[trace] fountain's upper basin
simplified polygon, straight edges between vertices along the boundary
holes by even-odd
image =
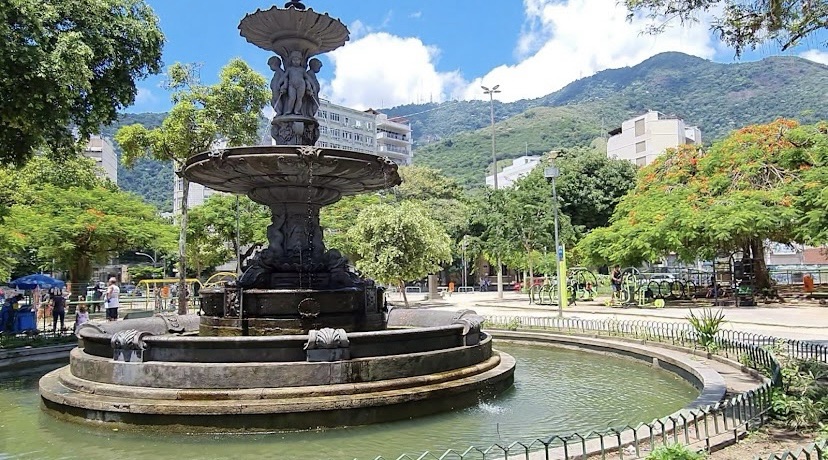
[[[371,154],[326,148],[285,146],[254,146],[250,147],[236,147],[201,153],[189,158],[182,169],[182,175],[189,180],[219,191],[241,194],[246,194],[256,201],[267,204],[275,202],[311,202],[321,205],[330,204],[345,196],[392,187],[401,183],[396,164],[389,159]]]

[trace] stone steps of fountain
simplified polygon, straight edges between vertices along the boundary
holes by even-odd
[[[509,354],[495,353],[489,360],[463,369],[437,374],[383,382],[355,383],[332,388],[302,387],[286,394],[283,389],[174,391],[148,388],[124,387],[118,390],[95,382],[77,382],[66,367],[47,374],[40,382],[42,399],[47,409],[75,420],[100,421],[131,424],[182,424],[191,428],[202,426],[247,429],[314,428],[382,422],[439,412],[476,403],[481,395],[495,394],[512,385],[515,361]]]

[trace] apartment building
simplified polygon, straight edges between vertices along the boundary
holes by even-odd
[[[398,164],[403,165],[411,164],[412,160],[412,130],[407,120],[403,118],[390,118],[385,114],[374,111],[369,111],[376,114],[376,141],[377,145],[376,152],[379,155],[386,156]]]
[[[699,128],[687,125],[682,119],[655,111],[650,111],[642,115],[624,121],[620,127],[609,132],[610,137],[607,143],[607,155],[611,158],[625,159],[640,167],[650,164],[654,159],[668,148],[674,148],[683,144],[692,144],[701,145],[702,140]]]
[[[316,117],[319,124],[320,136],[316,144],[318,147],[350,150],[365,153],[376,153],[377,148],[376,115],[370,112],[366,112],[334,104],[324,99],[320,99],[320,104]]]
[[[506,188],[510,187],[519,179],[528,175],[540,162],[542,156],[522,156],[513,160],[511,165],[506,167],[497,174],[498,184],[498,188]],[[485,178],[487,187],[494,187],[494,175],[490,175]]]
[[[97,176],[104,178],[108,178],[113,182],[117,184],[118,166],[118,160],[112,145],[109,141],[99,136],[92,136],[89,140],[87,145],[83,153],[84,156],[95,161],[98,167]]]

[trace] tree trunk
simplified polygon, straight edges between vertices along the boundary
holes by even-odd
[[[92,265],[88,257],[81,255],[75,261],[69,270],[69,276],[71,287],[69,295],[73,297],[69,300],[76,300],[81,295],[85,295],[86,291],[86,286],[92,274]]]
[[[753,239],[749,243],[753,260],[753,264],[752,268],[756,281],[756,293],[761,293],[765,290],[771,288],[769,273],[765,262],[763,241],[759,240]]]
[[[188,202],[189,182],[186,178],[182,177],[182,189],[181,212],[181,216],[179,240],[179,274],[178,297],[178,314],[182,315],[187,314],[187,295],[186,272],[186,240],[187,228]]]
[[[405,306],[408,307],[409,305],[407,298],[404,281],[399,281],[399,287],[403,297]]]

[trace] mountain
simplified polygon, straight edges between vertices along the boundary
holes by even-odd
[[[828,119],[828,66],[795,57],[770,57],[757,62],[717,63],[676,52],[655,55],[635,66],[602,71],[571,83],[560,90],[539,98],[508,103],[494,102],[498,165],[526,153],[539,154],[554,149],[588,145],[630,117],[652,110],[682,117],[688,124],[700,126],[705,144],[723,137],[732,129],[751,124],[768,122],[780,117],[793,118],[805,123]],[[487,170],[491,169],[490,101],[449,101],[443,103],[413,104],[380,110],[390,116],[404,116],[411,122],[414,138],[414,163],[433,166],[458,179],[467,187],[481,187]],[[131,170],[119,169],[119,183],[123,189],[136,192],[163,210],[172,210],[172,165],[146,160]],[[118,122],[104,129],[104,135],[111,138],[121,125],[139,122],[151,128],[159,125],[165,114],[124,114]],[[501,90],[509,91],[508,82],[501,82]],[[264,120],[261,130],[266,133],[268,122]]]
[[[172,212],[173,186],[173,167],[171,162],[163,162],[151,159],[138,160],[132,168],[126,168],[120,162],[121,150],[114,138],[115,134],[120,127],[133,124],[141,124],[150,129],[160,126],[166,116],[166,113],[125,113],[120,115],[116,123],[101,128],[101,135],[109,140],[113,146],[119,161],[118,168],[118,185],[123,190],[135,193],[158,208],[161,212]]]
[[[497,152],[498,159],[509,159],[522,155],[587,144],[592,138],[601,137],[630,117],[652,110],[682,117],[688,124],[700,126],[705,144],[723,137],[732,129],[750,124],[769,122],[779,117],[794,118],[806,124],[828,118],[828,66],[795,57],[770,57],[757,62],[722,64],[679,53],[672,52],[657,55],[635,66],[603,71],[576,81],[556,92],[537,99],[495,104]],[[402,106],[385,111],[391,115],[405,116],[411,121],[415,139],[414,163],[439,167],[444,173],[459,178],[465,186],[481,186],[491,160],[491,133],[488,102],[475,101]],[[502,83],[501,88],[508,92],[508,86]],[[532,116],[531,123],[523,119]]]

